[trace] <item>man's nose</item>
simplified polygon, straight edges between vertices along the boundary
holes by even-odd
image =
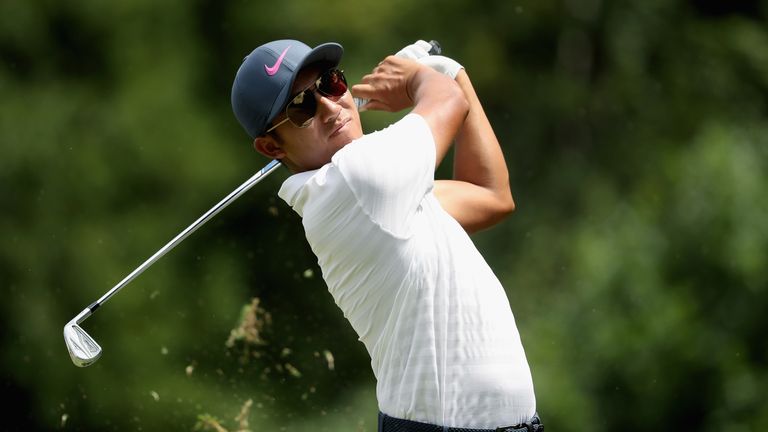
[[[329,123],[334,121],[339,115],[342,107],[339,102],[341,98],[335,98],[331,99],[316,92],[315,96],[317,97],[318,110],[317,114],[323,123]]]

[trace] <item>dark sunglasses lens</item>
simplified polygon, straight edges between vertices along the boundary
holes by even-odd
[[[313,118],[316,112],[316,102],[313,92],[306,90],[296,96],[286,108],[286,114],[289,119],[295,126],[302,127]]]
[[[325,95],[337,97],[345,94],[348,88],[348,86],[343,72],[337,69],[331,69],[322,75],[319,81],[318,90]]]
[[[306,127],[316,113],[317,107],[317,103],[314,93],[314,89],[308,89],[298,94],[286,107],[286,114],[291,123],[298,127]],[[348,86],[343,72],[337,69],[331,69],[321,75],[316,84],[317,90],[324,95],[334,97],[340,97],[346,93]]]

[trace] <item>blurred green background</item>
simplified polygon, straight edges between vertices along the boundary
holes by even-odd
[[[294,38],[313,45],[332,40],[345,45],[345,72],[354,83],[384,56],[417,39],[439,39],[446,54],[465,65],[503,144],[518,210],[509,220],[473,238],[506,287],[531,365],[541,417],[550,431],[768,430],[768,313],[768,1],[573,0],[323,1],[92,1],[4,0],[0,5],[0,308],[2,430],[214,430],[214,423],[232,432],[244,427],[235,417],[244,409],[252,431],[376,431],[375,385],[367,354],[327,292],[297,216],[275,195],[287,173],[284,168],[251,190],[127,287],[83,325],[105,350],[101,360],[85,370],[71,365],[62,337],[62,326],[268,161],[255,152],[229,109],[231,82],[243,56],[268,39]],[[253,297],[272,319],[259,335],[265,344],[225,344]],[[365,130],[379,129],[397,116],[364,112]],[[438,173],[450,174],[450,161]]]

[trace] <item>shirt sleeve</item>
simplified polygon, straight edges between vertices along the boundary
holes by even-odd
[[[372,220],[395,235],[405,236],[409,234],[411,220],[418,210],[423,199],[433,189],[436,152],[434,140],[431,130],[422,116],[412,113],[385,129],[367,135],[351,143],[334,155],[332,162],[336,165],[353,192],[359,204]]]

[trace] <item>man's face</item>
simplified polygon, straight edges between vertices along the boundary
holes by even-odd
[[[348,91],[338,99],[326,97],[317,92],[313,92],[317,102],[317,111],[310,124],[304,128],[300,128],[294,125],[289,121],[277,127],[272,133],[276,136],[275,140],[283,153],[281,159],[293,172],[300,172],[319,168],[329,162],[334,154],[347,144],[363,135],[359,114],[351,93]],[[315,81],[324,70],[316,66],[309,66],[300,71],[295,81],[291,91],[292,96],[312,86]],[[284,112],[271,123],[276,124],[286,118]]]

